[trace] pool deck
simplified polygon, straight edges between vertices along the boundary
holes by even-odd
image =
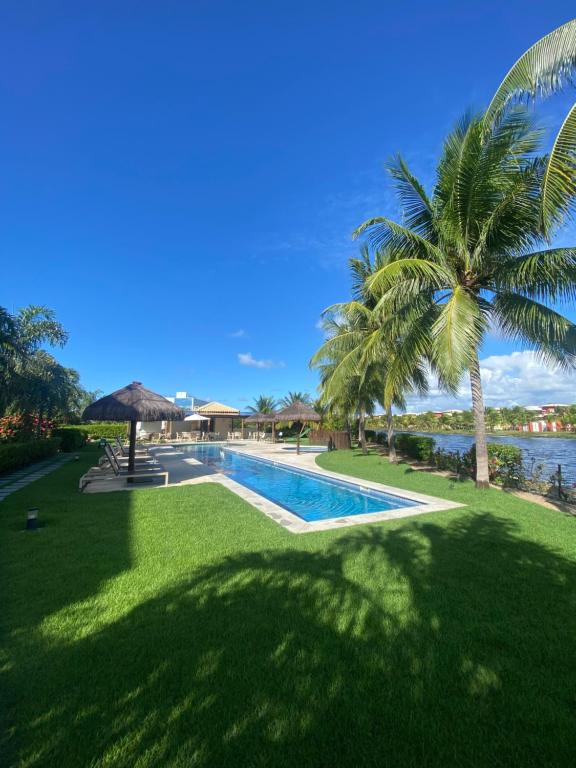
[[[252,441],[232,441],[225,443],[211,443],[239,453],[268,460],[289,468],[296,468],[355,485],[361,489],[382,492],[414,500],[418,505],[380,512],[308,522],[255,492],[236,482],[232,478],[197,460],[182,450],[182,445],[170,444],[151,447],[151,452],[159,462],[170,474],[170,487],[208,482],[217,482],[235,493],[275,522],[293,533],[309,533],[408,517],[461,507],[462,505],[435,497],[417,493],[329,471],[318,466],[315,461],[317,453],[305,452],[297,455],[295,450],[286,450],[286,445]],[[87,485],[86,492],[93,492],[128,489],[126,483],[119,478],[114,478],[109,482],[100,482]]]

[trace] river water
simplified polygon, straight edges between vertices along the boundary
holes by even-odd
[[[531,474],[532,468],[542,464],[544,468],[544,477],[556,471],[558,463],[562,465],[562,471],[568,481],[576,484],[576,439],[567,438],[539,437],[532,438],[511,436],[499,436],[489,433],[487,442],[512,444],[522,449],[523,460],[527,473]],[[444,433],[425,434],[435,439],[436,447],[444,450],[466,452],[474,445],[474,437],[467,435]]]

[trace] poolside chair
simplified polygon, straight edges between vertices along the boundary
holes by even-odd
[[[109,461],[106,450],[106,446],[113,453],[120,465],[127,464],[129,460],[129,452],[123,445],[122,448],[113,446],[107,441],[105,441],[104,446],[105,454],[104,458]],[[154,457],[149,453],[147,449],[141,449],[136,451],[135,460],[138,463],[142,463],[146,462],[150,463],[154,461]]]
[[[128,458],[129,454],[128,447],[123,444],[119,437],[115,437],[116,446],[116,450],[113,449],[116,456],[120,455],[123,457]],[[146,447],[136,448],[136,456],[150,456],[149,450]]]
[[[121,477],[127,481],[131,480],[141,482],[154,482],[155,479],[162,478],[165,486],[169,484],[169,472],[163,469],[160,465],[156,464],[148,469],[137,468],[132,472],[122,469],[115,462],[110,464],[110,469],[93,468],[87,472],[80,478],[79,485],[79,489],[82,493],[89,483],[96,482],[109,481],[116,477]]]
[[[128,467],[129,458],[115,453],[108,442],[104,446],[105,457],[108,463],[112,466],[116,466],[121,470]],[[151,466],[157,462],[152,456],[135,456],[135,462],[140,470]]]

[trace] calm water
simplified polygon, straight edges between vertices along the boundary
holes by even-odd
[[[566,477],[576,482],[576,439],[562,438],[530,438],[499,436],[488,434],[488,442],[512,444],[522,449],[525,468],[530,473],[532,466],[542,464],[545,468],[545,473],[551,473],[556,471],[558,463],[562,464],[562,469]],[[470,449],[474,442],[473,436],[444,433],[435,433],[426,436],[432,436],[436,443],[436,447],[444,450],[464,452]]]
[[[235,481],[288,510],[308,522],[378,512],[406,507],[419,506],[418,502],[394,495],[363,490],[353,484],[324,478],[316,474],[277,465],[269,461],[258,459],[223,449],[214,445],[191,445],[178,447],[200,461],[231,477]]]

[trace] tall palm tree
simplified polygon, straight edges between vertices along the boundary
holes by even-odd
[[[389,454],[390,461],[396,461],[392,407],[405,408],[404,394],[409,391],[417,391],[423,395],[427,389],[426,367],[431,315],[436,309],[424,294],[406,306],[398,305],[393,315],[386,312],[387,306],[380,301],[377,292],[370,288],[371,280],[387,262],[384,253],[377,254],[373,261],[367,247],[363,247],[360,258],[350,260],[353,284],[353,301],[334,305],[325,311],[324,319],[327,338],[311,360],[311,366],[329,366],[330,375],[326,388],[326,397],[333,397],[354,387],[361,412],[367,413],[364,404],[376,399],[386,411]]]
[[[488,130],[513,105],[519,101],[532,101],[549,96],[569,86],[574,86],[576,79],[576,19],[573,19],[541,38],[520,57],[505,76],[487,110],[485,122]],[[547,159],[542,184],[541,206],[543,227],[547,232],[568,213],[576,195],[576,103],[573,103],[557,134],[551,151]]]
[[[254,399],[254,406],[248,406],[247,410],[254,413],[270,414],[274,412],[277,406],[276,400],[271,396],[261,395]]]
[[[431,340],[430,357],[446,384],[455,388],[466,370],[469,374],[475,425],[478,487],[488,487],[488,461],[479,351],[488,329],[494,325],[506,337],[534,350],[544,359],[567,367],[576,364],[576,327],[549,305],[576,297],[576,249],[550,247],[542,228],[541,197],[547,158],[538,155],[542,138],[523,108],[516,107],[503,114],[488,130],[482,116],[465,116],[447,138],[437,169],[435,185],[430,196],[399,156],[389,167],[404,212],[402,225],[383,216],[370,219],[357,228],[356,237],[366,233],[369,243],[382,255],[383,265],[368,281],[368,287],[379,295],[379,304],[391,316],[410,305],[430,301],[434,309],[429,312]]]
[[[361,329],[358,325],[354,326],[354,322],[360,318],[349,311],[347,318],[334,313],[326,314],[323,320],[323,327],[328,339],[311,361],[311,366],[320,369],[320,402],[327,410],[330,415],[341,416],[347,421],[358,418],[358,438],[363,454],[368,453],[365,429],[366,416],[373,415],[380,387],[380,372],[377,366],[373,365],[368,372],[362,369],[356,338]]]

